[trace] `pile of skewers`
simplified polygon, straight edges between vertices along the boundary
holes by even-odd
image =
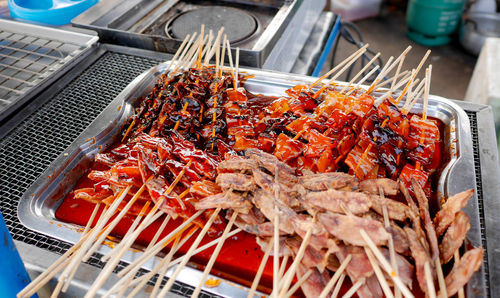
[[[308,297],[338,295],[347,276],[352,285],[343,295],[348,297],[356,293],[360,297],[413,297],[419,290],[429,297],[463,295],[463,287],[482,263],[483,248],[470,249],[461,258],[459,253],[469,228],[469,219],[461,210],[473,194],[470,190],[448,198],[439,210],[430,211],[428,200],[432,190],[430,177],[442,166],[442,138],[437,122],[426,117],[432,67],[427,68],[425,78],[419,83],[417,76],[429,54],[425,55],[417,68],[411,71],[401,71],[408,48],[395,60],[391,57],[368,89],[360,86],[380,68],[376,66],[360,79],[376,59],[379,53],[345,86],[338,86],[334,81],[366,51],[366,45],[311,85],[298,85],[286,91],[287,95],[277,98],[249,94],[240,84],[239,53],[237,49],[234,66],[228,40],[222,32],[205,34],[202,26],[201,34],[187,35],[165,72],[147,97],[139,99],[133,116],[128,120],[120,143],[107,152],[97,154],[96,161],[108,169],[90,171],[88,177],[94,182],[94,186],[74,190],[73,197],[97,204],[80,240],[52,266],[22,291],[17,297],[29,297],[60,272],[53,297],[67,289],[80,263],[89,260],[125,215],[135,218],[127,233],[101,260],[107,263],[85,297],[93,297],[113,272],[121,259],[148,226],[164,217],[160,227],[141,256],[117,274],[122,278],[105,295],[134,296],[157,274],[162,277],[169,268],[178,265],[163,289],[159,277],[150,295],[164,297],[193,255],[214,246],[214,251],[193,294],[198,296],[226,240],[240,232],[253,233],[265,253],[248,295],[253,297],[268,257],[273,254],[273,297],[290,297],[299,289]],[[171,247],[148,274],[136,277],[138,270],[167,246]],[[184,221],[166,236],[160,237],[169,221],[180,217]],[[421,116],[408,113],[423,93],[424,107]],[[174,260],[175,253],[197,232],[196,238],[183,256]],[[391,87],[385,94],[375,99],[374,91],[387,84]],[[441,268],[454,258],[453,268],[445,275]],[[404,85],[402,92],[394,99],[393,92]],[[208,244],[200,245],[205,236],[213,238]],[[397,70],[392,78],[385,79],[393,69]],[[224,66],[226,51],[230,67]],[[418,283],[418,290],[413,281],[414,275]]]

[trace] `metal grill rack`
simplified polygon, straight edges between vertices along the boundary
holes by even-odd
[[[97,42],[97,37],[95,36],[49,28],[5,20],[0,20],[0,120],[4,119],[11,112],[30,99],[30,95],[33,95],[43,87],[44,83],[49,83],[49,79],[56,79],[56,75],[61,75],[64,67],[80,57],[89,50],[91,46]]]
[[[36,105],[25,108],[13,122],[9,122],[9,132],[0,134],[0,209],[15,240],[49,251],[62,254],[71,246],[57,239],[26,229],[17,219],[17,208],[19,199],[25,191],[54,159],[64,150],[123,89],[130,81],[150,67],[168,58],[162,54],[104,45],[93,51],[85,61],[81,61],[64,77],[37,97]],[[475,167],[476,177],[480,215],[482,219],[481,227],[488,240],[483,237],[483,245],[488,249],[484,267],[489,277],[489,296],[494,297],[500,295],[499,280],[500,257],[494,248],[500,246],[500,233],[495,226],[499,226],[497,218],[500,210],[494,200],[498,197],[498,169],[495,161],[497,148],[490,148],[489,140],[496,140],[490,134],[494,133],[491,109],[482,106],[456,102],[466,110],[472,125]],[[191,287],[178,283],[173,287],[173,292],[187,297],[192,291]],[[95,255],[88,263],[102,269],[99,256]],[[37,98],[45,98],[45,102],[39,102]],[[204,297],[210,296],[205,293]]]

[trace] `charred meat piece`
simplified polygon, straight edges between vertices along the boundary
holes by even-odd
[[[227,209],[231,209],[240,213],[247,214],[252,207],[252,204],[248,201],[240,194],[233,192],[228,192],[224,193],[221,193],[206,197],[197,202],[194,202],[194,207],[198,210],[213,209],[218,208]]]
[[[385,198],[375,195],[370,196],[371,204],[371,208],[379,214],[383,216],[383,206],[386,206],[388,215],[389,218],[395,220],[400,221],[404,221],[408,218],[408,214],[410,210],[409,207],[404,204],[394,200],[387,198]]]
[[[255,188],[255,184],[251,176],[246,175],[239,173],[220,173],[216,179],[216,183],[223,189],[231,189],[241,191],[251,191]]]
[[[342,213],[344,212],[343,205],[353,214],[361,214],[367,212],[372,205],[370,199],[366,194],[357,192],[339,191],[332,189],[326,191],[316,192],[310,192],[306,194],[305,199],[306,204],[311,206],[333,212]]]
[[[318,220],[324,225],[328,232],[339,239],[356,246],[362,246],[366,244],[360,233],[360,230],[364,229],[376,245],[384,245],[387,241],[389,237],[389,233],[384,229],[383,224],[378,221],[368,218],[364,218],[352,215],[344,215],[333,213],[322,213],[318,215]]]
[[[357,188],[357,181],[355,177],[351,175],[340,172],[335,172],[331,173],[325,173],[311,174],[305,175],[299,178],[301,183],[305,189],[313,191],[322,191],[330,189],[340,189],[346,187],[353,189]]]
[[[479,269],[482,263],[484,250],[481,247],[470,250],[463,255],[459,262],[455,263],[453,268],[451,272],[446,276],[445,281],[447,293],[449,297],[455,295],[470,279],[473,273]]]
[[[382,192],[384,195],[391,196],[398,194],[399,190],[398,183],[392,179],[384,178],[379,178],[377,179],[371,179],[365,180],[359,183],[359,187],[361,191],[367,192],[373,194],[378,195]]]
[[[437,236],[442,235],[446,229],[451,223],[454,219],[456,213],[466,206],[467,203],[472,196],[474,191],[475,190],[471,189],[466,191],[459,193],[447,199],[447,201],[443,204],[442,208],[436,215],[434,219],[434,225],[436,230]]]
[[[470,227],[469,217],[465,213],[460,211],[456,215],[454,220],[449,227],[446,232],[441,243],[440,247],[441,259],[444,264],[449,262],[454,255],[455,251],[460,248],[463,242]]]

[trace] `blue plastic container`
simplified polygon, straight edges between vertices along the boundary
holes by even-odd
[[[55,25],[60,25],[69,24],[71,20],[98,2],[98,0],[8,0],[8,4],[11,16],[15,18],[23,19],[43,23]]]
[[[11,236],[7,228],[2,215],[0,211],[0,297],[16,297],[16,294],[29,284],[30,280],[29,276],[26,271],[24,265],[14,244]],[[37,295],[33,296],[37,298]]]

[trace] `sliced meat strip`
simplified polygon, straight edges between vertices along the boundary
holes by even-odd
[[[329,233],[341,240],[353,245],[362,246],[366,244],[360,233],[363,228],[376,245],[385,245],[389,237],[389,233],[385,230],[383,225],[381,222],[368,218],[364,218],[352,215],[344,215],[333,213],[322,213],[318,215],[319,222],[322,223]]]
[[[263,172],[259,170],[254,170],[253,173],[254,180],[256,184],[271,195],[275,196],[276,192],[278,195],[278,199],[285,205],[292,207],[298,206],[299,202],[296,197],[297,197],[298,193],[294,190],[284,184],[279,184],[274,182],[274,178],[270,175]]]
[[[429,209],[428,205],[428,201],[422,188],[418,182],[412,177],[412,185],[416,195],[419,206],[420,214],[421,219],[424,221],[424,227],[427,233],[427,238],[429,242],[432,256],[432,260],[434,261],[439,258],[439,251],[438,242],[435,230],[430,217]],[[429,263],[434,265],[434,262]]]
[[[299,279],[304,275],[310,270],[312,270],[312,274],[307,279],[301,286],[302,291],[306,297],[319,297],[321,293],[326,286],[330,278],[329,274],[326,270],[321,273],[318,269],[314,268],[308,268],[300,263],[297,268],[296,274]]]
[[[333,212],[344,213],[343,205],[353,214],[361,214],[367,212],[372,205],[369,196],[363,193],[357,192],[341,191],[330,189],[326,191],[316,192],[308,192],[304,200],[307,205]]]
[[[454,219],[456,213],[466,206],[467,203],[472,196],[474,191],[475,190],[472,189],[459,193],[447,199],[447,201],[443,204],[442,208],[436,215],[434,219],[434,225],[438,236],[442,235],[446,229],[451,223]]]
[[[258,165],[256,161],[252,159],[248,159],[243,157],[238,156],[234,156],[219,163],[217,169],[219,173],[228,172],[229,172],[252,171],[258,168]]]
[[[449,297],[455,295],[470,279],[473,273],[479,269],[483,260],[483,256],[484,250],[480,247],[470,250],[463,255],[459,262],[455,263],[453,268],[451,272],[446,276],[445,281],[447,293]]]
[[[356,281],[360,279],[369,277],[374,274],[373,268],[363,248],[359,246],[341,246],[339,251],[335,254],[341,264],[350,254],[352,258],[345,269],[350,279]]]
[[[442,240],[440,247],[441,259],[444,264],[448,263],[454,255],[455,251],[461,247],[468,231],[470,228],[470,221],[468,216],[463,212],[459,211],[456,215],[454,220],[449,227],[446,232]]]
[[[287,255],[289,256],[291,255],[291,251],[286,244],[287,238],[288,237],[280,237],[279,240],[279,257],[282,257]],[[268,247],[268,245],[270,245],[270,241],[272,241],[272,237],[257,237],[256,240],[257,244],[261,247],[262,251],[266,251]],[[274,254],[274,249],[271,249],[270,254],[272,257]],[[274,244],[272,243],[271,243],[272,246]]]
[[[381,286],[376,276],[374,275],[373,275],[366,279],[364,284],[357,290],[356,294],[357,294],[359,298],[380,298],[384,297]]]
[[[404,221],[408,218],[409,210],[410,210],[408,206],[400,202],[393,200],[389,198],[385,198],[375,195],[370,196],[371,204],[371,208],[379,214],[383,216],[383,206],[387,207],[388,218],[399,221]]]
[[[271,221],[274,221],[275,211],[275,206],[276,202],[273,196],[264,191],[260,189],[256,189],[253,194],[252,199],[257,208],[263,213],[265,217]],[[296,216],[295,212],[287,206],[278,204],[279,229],[289,234],[294,234],[294,228],[292,224],[292,218]]]
[[[411,253],[415,263],[417,280],[421,289],[425,293],[427,293],[427,284],[425,276],[424,267],[425,262],[432,262],[428,256],[424,248],[420,243],[418,239],[415,231],[408,227],[405,227],[404,229],[408,237]]]
[[[325,173],[311,174],[305,175],[299,178],[302,185],[305,189],[313,191],[322,191],[330,189],[340,189],[346,187],[353,189],[357,188],[358,183],[355,177],[351,175],[340,172],[336,172],[332,173]]]
[[[219,207],[223,209],[231,209],[240,213],[247,214],[253,205],[240,194],[233,192],[227,192],[225,193],[221,193],[206,197],[197,202],[194,202],[194,206],[196,210],[214,209]]]
[[[293,184],[298,183],[298,179],[295,175],[295,170],[286,164],[278,160],[278,158],[271,154],[266,153],[260,150],[251,148],[245,150],[245,156],[246,156],[255,161],[256,161],[259,166],[264,168],[273,174],[279,173],[279,177],[280,181],[286,181],[286,183],[291,183]]]
[[[320,249],[328,247],[328,237],[329,235],[325,228],[320,223],[314,222],[312,218],[301,214],[292,218],[292,224],[296,232],[300,237],[305,238],[306,235],[309,228],[312,228],[312,232],[309,244],[317,249]]]
[[[367,192],[372,194],[379,195],[382,191],[384,195],[391,196],[398,194],[399,190],[398,184],[396,181],[386,178],[379,178],[377,179],[368,179],[363,181],[359,183],[359,189],[364,192]]]
[[[255,189],[255,183],[252,177],[244,174],[238,173],[220,173],[216,179],[216,183],[223,189],[231,189],[241,191],[251,191]]]
[[[386,229],[391,235],[393,240],[394,246],[394,250],[398,253],[406,255],[409,251],[409,247],[408,240],[407,236],[403,229],[391,222],[391,225],[387,228]]]
[[[301,259],[301,263],[305,266],[309,268],[317,268],[322,273],[327,265],[328,261],[328,257],[329,253],[326,249],[317,250],[310,245],[306,247],[303,258]],[[295,255],[296,255],[302,243],[302,238],[298,237],[288,237],[285,242],[285,243],[293,253]]]

